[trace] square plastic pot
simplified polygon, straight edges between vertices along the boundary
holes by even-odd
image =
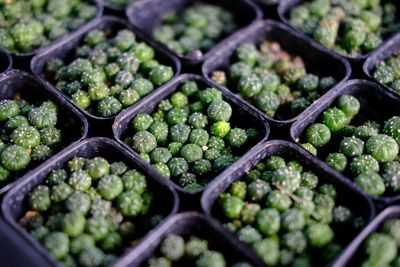
[[[225,43],[225,45],[212,53],[202,67],[203,76],[216,87],[234,92],[237,88],[223,87],[213,82],[211,78],[212,72],[218,70],[228,70],[231,61],[235,54],[235,50],[242,44],[249,43],[257,45],[265,40],[279,43],[282,48],[291,54],[300,56],[303,60],[306,68],[309,73],[314,73],[320,76],[333,76],[338,82],[337,86],[344,82],[349,78],[351,71],[349,63],[340,57],[319,47],[314,43],[305,38],[300,34],[286,26],[280,23],[269,20],[256,22],[248,28],[236,34]],[[292,123],[298,118],[298,116],[284,120],[280,120],[268,117],[267,115],[245,100],[238,94],[234,94],[246,105],[268,119],[268,121],[273,128],[289,128]],[[318,100],[305,109],[310,110]]]
[[[24,69],[29,69],[29,63],[32,58],[36,55],[44,52],[51,47],[56,44],[62,42],[66,40],[72,35],[86,26],[86,25],[91,22],[89,20],[88,22],[82,25],[73,31],[70,32],[62,36],[54,41],[43,47],[38,48],[26,53],[11,53],[12,56],[15,62],[15,64]],[[103,9],[104,9],[103,5],[96,0],[89,0],[92,4],[96,6],[97,10],[96,16],[92,19],[96,18],[101,17],[103,13]]]
[[[223,218],[217,208],[219,195],[225,192],[233,182],[242,180],[245,176],[257,163],[270,156],[279,156],[288,159],[293,159],[298,161],[302,165],[304,169],[311,171],[316,174],[321,182],[332,184],[337,189],[337,204],[344,205],[359,216],[362,216],[366,222],[370,222],[375,215],[375,209],[371,200],[359,191],[354,188],[346,179],[335,177],[328,173],[325,166],[321,165],[313,156],[298,146],[292,143],[285,141],[275,140],[268,142],[254,154],[252,158],[247,159],[242,165],[235,168],[231,168],[225,179],[216,180],[210,184],[204,193],[201,199],[202,208],[206,215],[217,219]],[[349,244],[355,236],[354,234],[349,231],[339,233],[341,240],[345,240],[345,243]],[[256,254],[249,246],[244,245],[252,258],[256,258],[260,260],[259,266],[266,266]],[[233,233],[227,232],[231,238],[237,238]]]
[[[369,53],[362,55],[353,57],[351,56],[343,56],[326,47],[313,39],[313,38],[307,35],[301,31],[292,26],[289,20],[290,13],[292,9],[307,1],[301,0],[284,0],[286,1],[281,1],[278,7],[278,14],[281,21],[288,25],[292,28],[300,33],[306,38],[317,45],[319,47],[330,52],[347,59],[352,65],[357,66],[362,66],[362,64],[373,51]],[[397,8],[397,19],[400,19],[400,4],[398,1],[390,0],[386,2],[392,2]],[[393,34],[386,37],[382,42],[381,46],[393,36]]]
[[[392,92],[387,90],[378,84],[364,80],[350,80],[329,93],[329,94],[319,106],[314,108],[299,118],[297,122],[294,123],[290,130],[291,138],[293,142],[301,142],[305,132],[309,125],[319,120],[323,112],[328,108],[334,105],[337,98],[342,95],[350,95],[354,96],[360,101],[361,107],[359,112],[355,119],[358,121],[375,120],[381,123],[393,116],[397,116],[400,115],[399,105],[400,103],[400,96]],[[339,144],[330,144],[324,149],[320,149],[319,154],[323,155],[323,159],[318,158],[319,164],[323,165],[327,172],[331,175],[341,179],[346,179],[351,183],[350,178],[346,178],[347,173],[341,174],[329,167],[323,160],[334,147],[331,147]],[[376,196],[370,196],[380,207],[390,205],[400,200],[400,194],[396,194],[398,195],[375,197]]]
[[[163,16],[169,13],[174,13],[179,12],[199,1],[187,0],[145,0],[135,2],[128,8],[126,13],[130,22],[149,36],[153,36],[153,31],[161,24]],[[252,1],[246,0],[222,0],[217,2],[210,0],[204,0],[200,2],[211,4],[217,4],[223,7],[224,9],[233,13],[237,24],[242,28],[249,26],[253,22],[262,18],[262,12]],[[181,56],[171,51],[173,53],[180,59],[184,66],[191,67],[200,65],[203,62],[208,58],[210,53],[220,47],[224,47],[224,41],[220,41],[218,45],[200,57],[195,57]],[[167,46],[160,42],[157,43],[169,50]]]
[[[391,57],[396,53],[400,53],[400,33],[393,38],[387,41],[386,43],[369,55],[363,66],[364,73],[371,79],[375,81],[380,84],[388,90],[395,92],[398,94],[400,94],[399,92],[397,92],[388,86],[377,81],[373,76],[375,70],[377,65],[381,62],[386,60]]]
[[[14,99],[17,97],[27,100],[30,104],[41,103],[48,100],[53,101],[59,108],[59,113],[57,127],[61,130],[64,147],[68,146],[72,143],[79,141],[87,137],[88,129],[88,122],[84,117],[76,108],[66,101],[64,97],[58,92],[52,90],[39,80],[27,73],[16,70],[11,70],[0,76],[0,99]],[[23,180],[39,165],[30,165],[27,171],[25,171],[15,180],[1,187],[0,188],[0,195],[12,188],[17,184],[19,180]]]
[[[153,170],[149,169],[145,166],[133,156],[126,152],[126,150],[116,142],[110,139],[104,138],[87,139],[74,145],[51,159],[31,173],[26,179],[11,189],[2,200],[1,207],[2,215],[6,223],[14,230],[16,235],[24,240],[30,246],[31,251],[26,253],[33,253],[40,256],[49,266],[59,266],[58,262],[17,222],[28,209],[28,194],[35,187],[44,183],[49,173],[53,170],[62,168],[69,160],[76,156],[90,158],[99,156],[111,161],[123,161],[128,166],[137,170],[145,175],[150,189],[155,193],[155,200],[159,207],[159,211],[163,212],[166,217],[164,220],[178,211],[179,201],[176,191],[163,181],[155,177]],[[134,252],[135,247],[133,246],[117,259],[116,265],[120,261],[125,261]],[[162,224],[159,224],[156,228],[145,234],[141,240],[143,241],[147,235],[156,230]],[[34,263],[31,266],[39,266]]]
[[[362,249],[364,241],[372,234],[379,230],[385,221],[395,218],[400,219],[400,206],[391,206],[380,213],[357,237],[348,247],[342,254],[338,259],[336,263],[331,266],[334,267],[342,267],[361,266],[362,260]]]
[[[187,212],[175,215],[166,221],[158,230],[148,237],[142,245],[138,246],[134,254],[131,261],[121,262],[114,267],[137,266],[142,266],[146,263],[148,259],[152,257],[161,243],[168,234],[176,234],[181,236],[185,239],[194,236],[207,240],[210,249],[215,250],[223,254],[227,262],[227,266],[230,266],[235,263],[240,262],[248,262],[254,266],[258,266],[256,260],[246,253],[246,249],[236,240],[227,235],[220,225],[213,220],[195,212]]]
[[[32,262],[41,267],[47,267],[48,265],[41,257],[35,254],[26,252],[31,250],[31,248],[21,237],[17,236],[13,230],[0,218],[0,246],[2,253],[0,253],[0,261],[5,263],[9,267],[32,266]]]
[[[140,31],[131,26],[125,21],[116,17],[104,16],[93,21],[79,31],[68,39],[53,46],[37,56],[32,60],[31,69],[35,76],[46,83],[53,91],[59,91],[56,87],[47,80],[45,74],[45,68],[47,63],[52,59],[57,58],[61,58],[68,63],[74,60],[73,52],[81,43],[90,30],[99,29],[110,32],[112,34],[122,29],[128,29],[134,32],[137,40],[143,41],[153,48],[156,54],[155,58],[159,59],[161,63],[172,67],[176,77],[180,72],[180,63],[178,59],[172,55],[172,54],[145,37]],[[67,101],[76,106],[88,119],[91,124],[104,132],[104,127],[110,128],[110,127],[116,116],[105,118],[95,115],[85,110],[74,104],[70,97],[63,94]],[[158,91],[160,87],[154,89],[154,91]],[[139,103],[143,100],[139,100]]]
[[[113,128],[114,137],[133,154],[139,156],[133,149],[126,145],[123,141],[127,134],[129,129],[131,120],[137,115],[141,113],[151,114],[162,100],[166,99],[179,89],[179,86],[188,81],[196,81],[200,88],[212,87],[212,85],[199,76],[190,74],[185,74],[178,77],[170,84],[165,88],[144,101],[139,105],[133,107],[120,114],[116,119]],[[231,120],[232,125],[241,127],[245,126],[258,127],[263,133],[262,137],[259,141],[258,145],[256,145],[243,155],[231,166],[241,165],[241,162],[246,159],[252,157],[253,152],[258,146],[262,146],[264,142],[268,137],[269,133],[269,127],[266,120],[252,110],[245,106],[233,96],[229,92],[221,91],[223,95],[224,100],[231,104],[233,112]],[[198,196],[204,191],[202,190],[192,190],[192,191],[184,189],[173,182],[165,178],[160,174],[157,175],[164,179],[176,189],[184,198]],[[213,178],[216,180],[220,179],[225,176],[226,170]],[[151,165],[140,158],[140,160],[150,168],[154,169]]]

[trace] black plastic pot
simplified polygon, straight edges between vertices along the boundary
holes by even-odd
[[[145,266],[146,261],[153,256],[163,239],[169,234],[175,234],[180,235],[184,238],[188,238],[194,235],[195,236],[207,240],[210,249],[221,252],[224,256],[227,262],[227,266],[231,266],[233,263],[242,262],[247,262],[257,267],[257,260],[248,255],[240,242],[227,235],[220,225],[213,220],[195,212],[188,212],[186,213],[180,213],[170,218],[159,228],[157,232],[152,233],[141,245],[139,245],[132,255],[132,260],[127,259],[126,261],[117,263],[114,267],[137,266]]]
[[[347,56],[343,56],[324,46],[316,41],[311,37],[305,34],[291,25],[289,19],[290,11],[295,7],[306,1],[300,0],[284,0],[286,1],[281,1],[278,7],[278,13],[280,18],[283,22],[302,34],[306,38],[314,43],[320,48],[331,52],[337,55],[345,58],[355,67],[362,67],[362,64],[372,52],[362,55],[355,57]],[[398,8],[397,13],[397,17],[400,18],[400,3],[397,1],[393,1],[391,0],[387,2],[393,3]],[[388,41],[394,35],[391,35],[384,39],[384,41],[381,46],[385,44],[385,41]]]
[[[59,266],[56,261],[18,222],[27,210],[27,198],[30,191],[35,187],[43,183],[48,175],[52,170],[62,168],[66,162],[75,156],[87,157],[90,158],[100,156],[112,161],[124,161],[129,167],[134,168],[146,175],[149,188],[155,193],[155,200],[160,209],[167,217],[177,212],[179,201],[176,192],[167,184],[163,180],[156,177],[153,170],[149,169],[145,166],[133,156],[126,152],[124,148],[116,142],[110,139],[104,138],[93,138],[87,139],[72,146],[70,148],[54,157],[38,168],[25,179],[8,192],[4,198],[1,205],[2,214],[7,224],[16,232],[18,236],[23,238],[25,242],[29,244],[33,253],[40,255],[50,266]],[[133,257],[129,256],[134,252],[134,246],[118,259],[124,261]],[[161,224],[145,235],[145,236],[156,230]],[[36,266],[34,262],[32,266]]]
[[[378,64],[383,61],[384,61],[392,56],[396,53],[400,52],[400,33],[396,35],[396,36],[389,40],[383,45],[371,54],[370,55],[365,62],[363,66],[364,73],[370,78],[379,83],[376,79],[373,78],[373,74],[376,68],[377,64]],[[389,90],[395,92],[393,89],[388,86],[384,84],[380,83],[383,86]]]
[[[31,262],[35,262],[35,266],[46,267],[48,266],[43,259],[39,256],[33,253],[26,253],[31,250],[30,246],[24,242],[22,238],[16,235],[14,231],[0,218],[0,245],[2,252],[0,255],[0,261],[6,263],[7,266],[10,267],[33,266]]]
[[[269,20],[256,22],[248,28],[236,34],[225,43],[223,47],[213,52],[209,57],[207,61],[203,64],[202,71],[207,80],[212,83],[217,87],[222,88],[211,80],[211,75],[213,71],[220,70],[227,70],[234,55],[236,49],[242,44],[247,43],[258,44],[265,40],[273,41],[279,43],[283,49],[287,51],[291,54],[298,55],[302,57],[308,72],[316,74],[320,76],[332,76],[338,81],[338,85],[349,78],[351,71],[349,63],[338,56],[328,51],[322,49],[285,25]],[[298,117],[285,120],[279,120],[271,118],[243,99],[242,101],[245,105],[267,118],[272,128],[280,128],[287,129]],[[236,88],[224,88],[227,90],[236,91]],[[318,101],[317,101],[306,110],[312,109]],[[238,98],[242,98],[237,94]]]
[[[229,170],[225,179],[216,180],[209,185],[202,197],[201,202],[202,208],[206,215],[216,218],[223,218],[217,209],[219,195],[225,192],[233,182],[241,180],[246,174],[250,170],[258,163],[267,157],[274,155],[280,156],[289,159],[294,159],[301,163],[304,168],[313,172],[319,177],[320,181],[329,183],[335,186],[337,193],[337,200],[339,204],[347,206],[351,211],[364,218],[366,222],[370,222],[375,215],[375,209],[371,200],[363,194],[344,178],[336,177],[332,176],[327,170],[326,166],[322,165],[310,154],[295,144],[285,141],[274,140],[268,142],[251,157],[245,161],[241,165],[237,165]],[[349,244],[354,237],[351,232],[339,232],[338,235]],[[258,258],[254,251],[246,246],[252,258]],[[236,238],[232,233],[228,233],[232,238]],[[260,266],[266,266],[263,262]]]
[[[31,103],[42,102],[48,100],[50,100],[57,104],[60,110],[58,120],[57,126],[63,132],[63,144],[67,146],[82,139],[86,138],[88,131],[88,125],[87,121],[79,111],[69,103],[65,101],[64,97],[59,92],[55,92],[47,87],[46,85],[29,74],[18,70],[11,70],[0,76],[0,99],[15,99],[16,96],[26,100]],[[10,183],[0,188],[0,195],[14,187],[18,180],[24,180],[36,166],[32,165],[29,170],[13,182]]]
[[[185,74],[178,77],[164,89],[159,91],[151,97],[145,100],[140,104],[128,109],[117,117],[113,127],[114,137],[122,144],[134,154],[138,154],[135,152],[122,141],[128,132],[131,120],[138,114],[143,113],[151,113],[157,107],[158,103],[167,98],[176,91],[178,90],[180,85],[188,81],[196,81],[201,89],[212,86],[200,76],[188,74]],[[232,166],[240,165],[246,158],[251,158],[256,147],[263,146],[264,141],[268,138],[269,132],[269,127],[265,119],[246,106],[242,105],[240,101],[238,100],[228,92],[221,90],[225,101],[231,104],[233,111],[232,119],[231,120],[232,124],[240,127],[245,126],[257,127],[263,131],[263,136],[259,143],[245,154],[235,163]],[[190,191],[182,188],[170,180],[163,178],[161,174],[157,175],[163,179],[164,179],[176,189],[180,193],[183,198],[199,197],[199,196],[203,190],[196,190]],[[214,180],[218,180],[225,176],[227,172],[227,169],[214,178]],[[151,165],[140,158],[141,161],[149,168],[154,169]],[[183,205],[193,204],[194,200],[192,198],[191,203],[183,201]]]
[[[393,116],[400,114],[399,106],[400,102],[400,96],[392,92],[387,90],[378,84],[364,80],[350,80],[329,93],[325,99],[316,107],[303,114],[292,126],[290,132],[292,141],[297,142],[301,142],[304,133],[309,125],[319,120],[322,113],[328,108],[333,105],[336,99],[342,95],[353,95],[359,99],[361,106],[360,112],[355,119],[355,121],[375,120],[381,123]],[[400,194],[396,195],[379,197],[371,197],[380,207],[390,205],[400,200]],[[324,166],[329,174],[341,179],[347,179],[350,183],[350,179],[330,168],[322,159],[318,159],[320,165]],[[320,150],[320,155],[323,155],[323,160],[327,155],[329,147],[326,148],[328,149]]]
[[[6,49],[0,47],[0,74],[10,69],[11,69],[12,65],[12,58],[11,56]]]
[[[188,0],[146,0],[134,2],[127,10],[127,16],[130,22],[149,36],[152,36],[154,29],[160,25],[162,19],[165,14],[178,12],[193,4],[196,1]],[[202,2],[221,5],[225,9],[233,13],[236,21],[241,28],[247,27],[252,23],[262,17],[262,13],[255,4],[248,0],[222,0],[217,2],[210,0],[205,0],[200,2]],[[224,41],[221,41],[218,45],[199,58],[195,58],[184,56],[180,56],[171,51],[173,53],[180,59],[184,66],[190,67],[198,66],[208,58],[210,53],[220,47],[225,47]],[[157,42],[162,46],[169,50],[164,44]]]
[[[72,53],[74,49],[78,47],[83,39],[87,34],[89,32],[94,29],[100,29],[109,31],[113,33],[125,28],[132,30],[135,34],[138,40],[143,41],[153,47],[156,53],[156,56],[162,63],[173,67],[176,77],[180,72],[180,63],[178,59],[174,57],[171,53],[160,47],[152,41],[148,39],[136,29],[129,25],[126,21],[113,17],[106,16],[94,20],[68,39],[61,42],[38,55],[32,60],[31,65],[32,72],[40,79],[46,83],[53,91],[59,91],[54,85],[47,81],[44,72],[46,65],[50,60],[58,57],[63,58],[66,62],[70,62],[74,59]],[[64,97],[72,104],[75,105],[81,112],[85,114],[91,125],[103,132],[107,131],[108,134],[107,128],[109,128],[114,120],[115,116],[107,118],[100,117],[92,114],[74,104],[68,95]],[[159,90],[158,87],[155,91]]]
[[[73,31],[65,35],[50,43],[46,46],[24,53],[11,53],[12,56],[14,60],[15,65],[19,68],[25,69],[28,70],[30,65],[29,64],[32,58],[36,55],[44,52],[51,47],[57,44],[66,40],[72,35],[84,27],[91,22],[87,22],[87,23],[80,26],[80,27]],[[97,7],[97,13],[95,17],[95,18],[100,17],[102,16],[104,7],[103,6],[99,1],[95,0],[90,0],[91,3]]]
[[[391,206],[380,213],[357,237],[348,247],[342,254],[335,264],[332,265],[332,267],[361,266],[362,255],[361,251],[364,241],[373,233],[379,230],[384,222],[390,219],[396,218],[400,218],[400,206]]]

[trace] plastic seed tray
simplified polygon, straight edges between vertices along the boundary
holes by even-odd
[[[155,192],[154,199],[165,217],[157,226],[142,234],[140,240],[125,251],[112,266],[146,266],[147,261],[157,252],[162,241],[168,234],[178,234],[185,238],[195,235],[208,241],[210,248],[223,254],[229,266],[237,262],[247,262],[254,266],[267,266],[252,249],[223,227],[220,212],[216,208],[219,195],[225,192],[233,182],[242,180],[251,169],[268,156],[276,155],[296,160],[306,169],[316,173],[320,180],[334,185],[338,194],[338,203],[342,203],[368,223],[358,234],[347,230],[338,234],[343,242],[343,252],[326,266],[342,267],[360,265],[360,248],[364,240],[388,218],[400,217],[400,194],[392,194],[381,197],[373,197],[362,192],[347,175],[336,172],[324,162],[324,152],[318,157],[313,156],[299,145],[308,126],[319,119],[324,110],[332,106],[338,97],[345,94],[356,96],[360,99],[361,106],[360,117],[381,122],[392,116],[400,116],[400,95],[385,85],[381,85],[372,78],[377,64],[400,50],[400,32],[385,39],[381,46],[369,54],[357,57],[344,57],[330,50],[291,26],[288,20],[289,11],[303,1],[299,0],[224,0],[220,1],[170,0],[134,0],[129,6],[122,8],[110,5],[106,0],[96,0],[97,14],[92,20],[45,47],[37,49],[29,53],[12,54],[0,47],[0,100],[21,97],[33,102],[54,101],[60,108],[58,125],[65,139],[65,146],[51,158],[36,166],[29,166],[29,171],[22,173],[12,182],[0,188],[1,213],[0,222],[0,259],[9,267],[29,266],[48,267],[62,266],[28,232],[19,222],[28,209],[28,195],[33,188],[44,183],[47,176],[52,170],[60,168],[74,156],[91,157],[99,156],[111,161],[121,161],[145,174],[149,187]],[[160,102],[170,97],[186,81],[196,81],[201,89],[215,87],[232,107],[231,125],[242,127],[257,127],[263,134],[233,164],[211,179],[203,189],[191,191],[183,189],[173,181],[165,178],[123,141],[130,132],[132,119],[139,113],[151,114]],[[163,64],[173,67],[175,78],[110,119],[98,117],[78,107],[49,81],[44,74],[46,65],[52,58],[61,57],[70,63],[73,50],[79,46],[89,31],[99,29],[114,33],[123,28],[128,28],[134,32],[138,40],[143,41],[154,49],[157,59]],[[272,119],[257,109],[235,93],[236,88],[220,86],[211,81],[211,73],[215,70],[226,70],[231,62],[235,49],[243,43],[259,44],[263,40],[275,41],[290,54],[302,56],[308,73],[315,73],[319,76],[332,76],[338,81],[337,85],[312,103],[307,109],[298,116],[284,120]],[[238,29],[218,43],[201,57],[180,56],[153,38],[153,30],[159,27],[162,19],[171,12],[178,12],[199,2],[216,4],[233,13]],[[383,1],[393,3],[400,9],[399,1]]]
[[[23,53],[12,53],[12,55],[15,61],[15,64],[25,68],[25,67],[29,67],[29,61],[36,55],[45,51],[50,47],[53,45],[58,43],[66,39],[72,34],[77,31],[81,28],[85,26],[85,23],[78,28],[71,32],[67,33],[67,34],[62,36],[56,40],[47,45],[47,46],[39,48],[29,52]],[[96,0],[90,0],[89,2],[96,6],[97,10],[96,16],[94,17],[99,17],[103,15],[103,11],[104,9],[103,5]]]

